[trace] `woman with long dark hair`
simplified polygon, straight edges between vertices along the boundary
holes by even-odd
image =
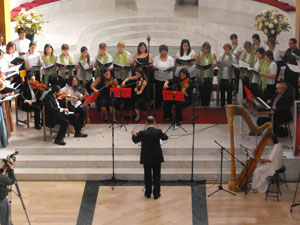
[[[41,80],[41,76],[40,71],[42,64],[42,59],[40,54],[36,50],[36,44],[34,43],[30,43],[29,47],[29,51],[24,56],[25,61],[25,65],[26,71],[30,72],[33,75],[35,75],[36,80],[40,82]]]
[[[49,86],[49,82],[51,85],[56,85],[58,77],[57,76],[56,67],[54,66],[53,68],[47,69],[45,68],[47,67],[55,64],[57,60],[57,58],[54,54],[54,50],[51,44],[46,44],[44,47],[44,55],[42,56],[42,60],[44,64],[44,78],[43,80],[45,85]]]
[[[93,65],[88,51],[87,47],[83,46],[80,50],[80,55],[75,64],[76,64],[77,74],[78,79],[79,79],[81,84],[85,87],[89,87],[92,81],[92,71]]]

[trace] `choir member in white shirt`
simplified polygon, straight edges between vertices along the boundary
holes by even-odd
[[[22,28],[18,28],[18,32],[19,38],[15,40],[14,41],[15,45],[16,43],[16,51],[20,54],[18,55],[22,57],[28,52],[29,48],[29,44],[32,42],[24,36],[26,36],[26,31],[25,29],[21,27]]]
[[[42,63],[41,63],[42,61],[40,53],[35,51],[36,49],[36,44],[34,43],[30,43],[29,47],[29,51],[24,56],[25,61],[25,65],[26,71],[30,72],[31,74],[35,75],[36,80],[40,82],[41,80],[41,75],[40,71]]]
[[[223,49],[224,49],[224,53],[220,55],[218,61],[220,65],[219,66],[218,79],[219,79],[221,95],[221,107],[225,107],[225,93],[227,93],[227,104],[232,104],[232,88],[233,84],[234,74],[232,63],[236,63],[236,59],[234,55],[230,53],[231,49],[231,45],[229,44],[224,44]]]
[[[261,77],[259,74],[255,73],[252,74],[251,87],[251,91],[254,97],[262,97],[261,82]],[[254,70],[258,72],[261,72],[263,66],[265,61],[264,60],[264,55],[265,51],[263,47],[261,47],[257,49],[255,54],[256,56],[256,60],[254,66]]]
[[[257,34],[253,34],[252,37],[252,51],[255,53],[257,49],[261,47],[261,40],[259,35]]]
[[[125,50],[125,43],[122,41],[121,41],[117,43],[118,52],[115,53],[113,57],[114,59],[114,63],[123,66],[129,66],[132,64],[132,60],[131,53]],[[123,81],[124,80],[128,77],[131,76],[131,69],[126,69],[120,68],[122,69],[117,68],[114,68],[115,72],[114,73],[115,78],[119,81]]]
[[[82,129],[84,126],[84,122],[86,115],[86,107],[82,107],[82,102],[83,104],[86,95],[82,94],[80,91],[80,86],[78,77],[71,75],[73,76],[69,76],[68,79],[66,86],[62,88],[62,91],[72,96],[71,100],[70,101],[71,104],[68,104],[68,109],[73,112],[79,114],[79,122]]]
[[[95,75],[95,79],[100,76],[104,76],[103,75],[104,66],[100,67],[97,61],[98,61],[104,65],[107,64],[109,64],[113,62],[113,58],[112,57],[107,51],[107,47],[106,43],[100,43],[99,46],[99,50],[94,62],[94,67],[96,68]],[[106,69],[111,70],[113,68],[113,64],[110,65],[110,66],[106,68]]]
[[[278,138],[276,134],[272,134],[268,135],[267,140],[268,145],[272,146],[273,148],[266,158],[264,159],[260,159],[258,164],[253,174],[252,187],[253,190],[262,193],[266,192],[268,187],[267,177],[269,176],[273,176],[275,174],[276,170],[280,169],[282,165],[282,154],[283,150],[281,145],[278,140]]]
[[[87,47],[83,46],[80,50],[80,55],[75,62],[77,71],[77,76],[80,81],[80,82],[84,87],[88,87],[91,85],[92,79],[92,74],[93,64],[90,57]]]
[[[165,45],[160,45],[159,48],[160,55],[156,56],[153,61],[153,67],[155,71],[154,80],[155,78],[155,91],[156,101],[155,99],[156,108],[160,108],[161,105],[163,100],[162,91],[165,81],[173,79],[174,67],[175,65],[173,57],[169,56],[168,53],[168,47]]]
[[[276,87],[276,81],[277,65],[275,61],[274,63],[273,52],[269,50],[264,53],[265,61],[264,65],[263,65],[260,73],[261,77],[262,95],[263,98],[266,102],[269,98],[270,100],[275,93]]]
[[[7,61],[4,57],[4,53],[1,49],[0,51],[0,69],[3,73],[4,72],[9,68],[9,65]]]
[[[68,44],[64,44],[61,46],[61,50],[62,52],[57,58],[57,63],[64,65],[66,65],[66,66],[62,67],[61,67],[57,70],[59,70],[58,76],[59,74],[59,83],[61,87],[64,87],[67,81],[69,75],[73,75],[73,69],[66,69],[66,67],[67,65],[74,65],[74,57],[69,52],[69,46]]]
[[[3,50],[1,51],[6,52],[6,46],[3,42],[4,39],[2,34],[0,34],[0,50]]]
[[[234,55],[237,58],[235,59],[239,59],[239,58],[242,53],[243,49],[241,45],[240,45],[238,41],[238,37],[237,34],[231,34],[230,36],[231,48],[230,53]],[[239,89],[240,72],[237,68],[233,68],[235,79],[233,81],[233,89],[235,94],[238,93]]]
[[[44,54],[42,57],[42,63],[44,67],[44,78],[43,80],[45,85],[49,86],[49,83],[51,86],[59,84],[58,83],[58,79],[57,75],[56,66],[50,69],[46,69],[46,67],[51,66],[55,64],[57,60],[57,56],[55,55],[54,54],[54,50],[51,44],[46,44],[44,47]]]
[[[278,47],[276,47],[276,40],[273,38],[269,38],[267,42],[267,50],[269,50],[273,52],[274,61],[277,62],[282,60],[280,53],[280,51]]]
[[[7,44],[6,49],[6,55],[5,53],[4,57],[7,61],[8,62],[10,67],[13,66],[15,66],[9,62],[13,61],[17,56],[18,58],[19,54],[16,50],[16,46],[14,42],[11,41]]]
[[[217,58],[215,53],[212,53],[211,49],[211,45],[207,42],[204,42],[202,46],[201,53],[198,54],[197,63],[198,65],[203,66],[210,66],[209,68],[204,70],[200,69],[199,74],[200,89],[201,101],[201,105],[204,107],[208,107],[210,104],[211,93],[212,89],[212,85],[214,74],[214,70],[213,70],[216,66],[216,62]]]
[[[178,51],[176,55],[176,59],[188,60],[195,59],[196,59],[196,55],[195,51],[191,49],[190,43],[189,40],[185,39],[181,40],[180,51]],[[175,76],[178,77],[181,70],[181,69],[186,68],[188,71],[190,75],[190,79],[193,80],[193,79],[196,75],[196,68],[195,61],[194,61],[190,63],[184,63],[184,65],[176,63],[176,69]]]

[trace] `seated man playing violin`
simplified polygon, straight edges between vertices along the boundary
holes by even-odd
[[[45,87],[36,80],[35,79],[35,75],[29,73],[26,77],[26,81],[21,85],[20,90],[20,107],[23,111],[28,112],[34,112],[35,129],[40,130],[41,128],[40,123],[41,125],[40,116],[41,108],[41,104],[40,97],[42,96],[43,90],[44,92],[46,87]]]
[[[75,133],[74,137],[83,138],[87,137],[89,135],[81,133],[81,126],[79,121],[76,115],[75,114],[70,112],[68,108],[62,108],[59,103],[57,99],[57,97],[61,95],[62,91],[62,90],[59,85],[54,85],[51,90],[46,96],[44,100],[46,108],[45,113],[46,126],[52,128],[57,124],[61,125],[58,132],[56,137],[54,143],[60,145],[64,145],[66,144],[63,139],[65,136],[67,128],[69,123],[74,126],[75,132]]]
[[[113,77],[111,75],[110,71],[104,68],[103,73],[103,77],[97,77],[95,81],[91,84],[91,89],[96,93],[100,92],[96,100],[96,106],[98,111],[102,111],[104,115],[103,119],[106,123],[108,121],[108,117],[107,108],[108,107],[110,112],[111,112],[113,118],[113,122],[116,122],[115,111],[115,107],[114,109],[113,106],[113,99],[110,95],[110,88],[114,88],[119,87],[119,84],[117,80]],[[115,106],[116,108],[116,100],[115,102]]]
[[[192,91],[191,84],[189,76],[189,72],[186,70],[188,69],[182,68],[179,73],[179,77],[175,77],[171,80],[167,80],[164,84],[163,89],[166,89],[176,91],[182,91],[184,94],[185,101],[184,102],[174,101],[164,101],[163,113],[164,121],[167,122],[172,120],[172,114],[171,110],[173,104],[175,108],[176,118],[176,123],[179,127],[180,126],[182,122],[182,110],[183,108],[192,104]]]

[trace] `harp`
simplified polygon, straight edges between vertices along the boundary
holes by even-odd
[[[252,121],[247,111],[242,106],[234,105],[227,105],[228,119],[230,128],[231,148],[231,153],[234,157],[235,155],[234,132],[233,122],[235,116],[242,116],[253,133],[262,133],[265,129],[266,131],[256,147],[255,152],[254,150],[255,159],[250,158],[248,161],[248,171],[245,167],[242,171],[237,180],[236,179],[236,172],[235,161],[233,157],[231,157],[231,180],[228,184],[230,190],[235,191],[240,191],[246,183],[246,176],[249,180],[262,154],[265,147],[268,135],[272,132],[273,126],[272,122],[268,122],[259,127],[256,126]]]

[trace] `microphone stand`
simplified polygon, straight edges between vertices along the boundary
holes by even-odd
[[[106,183],[104,182],[111,183],[112,187],[112,190],[114,190],[114,188],[117,184],[117,182],[122,182],[118,185],[122,185],[125,181],[117,180],[115,177],[115,145],[114,140],[115,140],[114,136],[115,132],[114,133],[115,123],[113,119],[112,118],[112,123],[109,128],[112,128],[112,175],[111,179],[103,180],[99,182],[101,182]],[[111,93],[112,101],[112,113],[114,116],[115,105],[115,101],[114,92]]]
[[[218,145],[220,146],[221,154],[221,163],[220,167],[221,171],[220,178],[220,182],[217,190],[208,195],[209,198],[211,196],[219,191],[224,191],[232,195],[236,196],[236,194],[229,191],[223,188],[222,184],[223,166],[223,151],[225,151],[231,155],[231,153],[230,153],[221,145],[215,140],[214,142]]]
[[[191,174],[191,179],[188,181],[179,180],[180,183],[191,185],[192,191],[193,191],[194,186],[195,186],[199,184],[205,184],[206,180],[206,179],[201,180],[197,181],[194,180],[194,162],[195,138],[195,121],[197,117],[195,114],[195,98],[194,94],[196,93],[193,93],[193,99],[192,103],[193,105],[192,111],[193,109],[192,124],[193,128],[192,139],[192,157]]]

